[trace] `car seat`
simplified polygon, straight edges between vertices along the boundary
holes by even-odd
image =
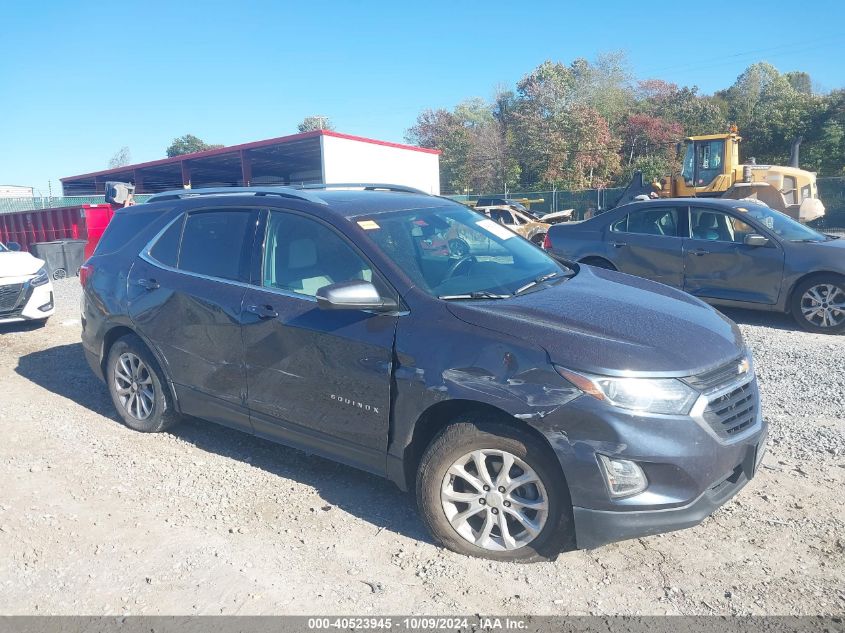
[[[332,284],[333,280],[325,274],[325,270],[318,265],[317,245],[314,239],[305,237],[291,240],[288,245],[287,258],[281,257],[276,257],[276,281],[280,287],[311,296],[315,296],[318,290],[323,287]]]
[[[721,240],[725,239],[719,230],[717,214],[705,212],[700,212],[696,225],[693,230],[693,236],[695,239],[708,240]]]

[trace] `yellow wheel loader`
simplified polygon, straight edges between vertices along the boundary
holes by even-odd
[[[681,173],[663,177],[662,181],[644,185],[641,173],[637,173],[617,204],[647,197],[719,197],[735,199],[753,198],[801,222],[807,222],[823,217],[825,209],[818,195],[815,173],[800,169],[798,165],[798,155],[801,137],[794,142],[788,166],[758,165],[753,158],[747,163],[741,164],[739,158],[739,145],[742,140],[735,127],[728,133],[690,137],[686,139]]]

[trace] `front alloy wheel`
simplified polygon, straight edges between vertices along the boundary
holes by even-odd
[[[826,328],[839,326],[845,323],[845,290],[833,284],[827,283],[816,285],[806,290],[801,297],[801,311],[804,319],[818,327]]]
[[[574,547],[574,534],[572,526],[572,507],[567,485],[558,460],[550,446],[541,437],[505,416],[498,417],[469,411],[448,423],[425,449],[418,465],[416,481],[417,502],[421,516],[435,539],[441,544],[458,553],[503,561],[529,562],[554,559],[561,550]]]
[[[829,274],[822,274],[811,278],[798,285],[792,294],[792,302],[791,309],[793,317],[803,329],[814,332],[830,334],[845,332],[845,280],[841,276]]]
[[[544,486],[536,472],[521,459],[505,450],[479,449],[465,454],[452,464],[443,480],[440,494],[443,510],[455,531],[468,542],[490,551],[514,550],[528,545],[541,533],[548,516],[548,497]]]

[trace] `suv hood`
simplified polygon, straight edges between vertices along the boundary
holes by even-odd
[[[641,375],[684,376],[695,374],[735,359],[744,351],[743,337],[733,322],[700,300],[664,285],[621,273],[583,266],[574,277],[538,291],[503,300],[463,302],[450,302],[447,307],[455,316],[468,323],[504,333],[544,348],[553,363],[572,369],[610,375],[634,372]]]
[[[36,274],[41,267],[44,266],[44,261],[37,258],[26,252],[10,251],[0,252],[0,279],[7,277],[18,277]]]

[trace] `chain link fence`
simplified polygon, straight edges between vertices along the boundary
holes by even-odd
[[[0,197],[0,214],[4,214],[46,209],[81,206],[85,204],[105,204],[105,198],[102,194],[98,196],[50,196],[14,197]],[[150,195],[138,195],[134,197],[137,203],[146,201]]]
[[[505,197],[523,203],[533,211],[542,214],[570,209],[575,209],[574,218],[583,219],[588,211],[600,210],[615,206],[625,188],[606,188],[569,191],[560,190],[519,192],[511,191],[506,194],[468,195],[453,195],[448,197],[460,202],[473,202],[482,197]],[[826,177],[817,179],[820,197],[826,208],[826,216],[810,224],[816,229],[826,229],[845,230],[845,177]]]

